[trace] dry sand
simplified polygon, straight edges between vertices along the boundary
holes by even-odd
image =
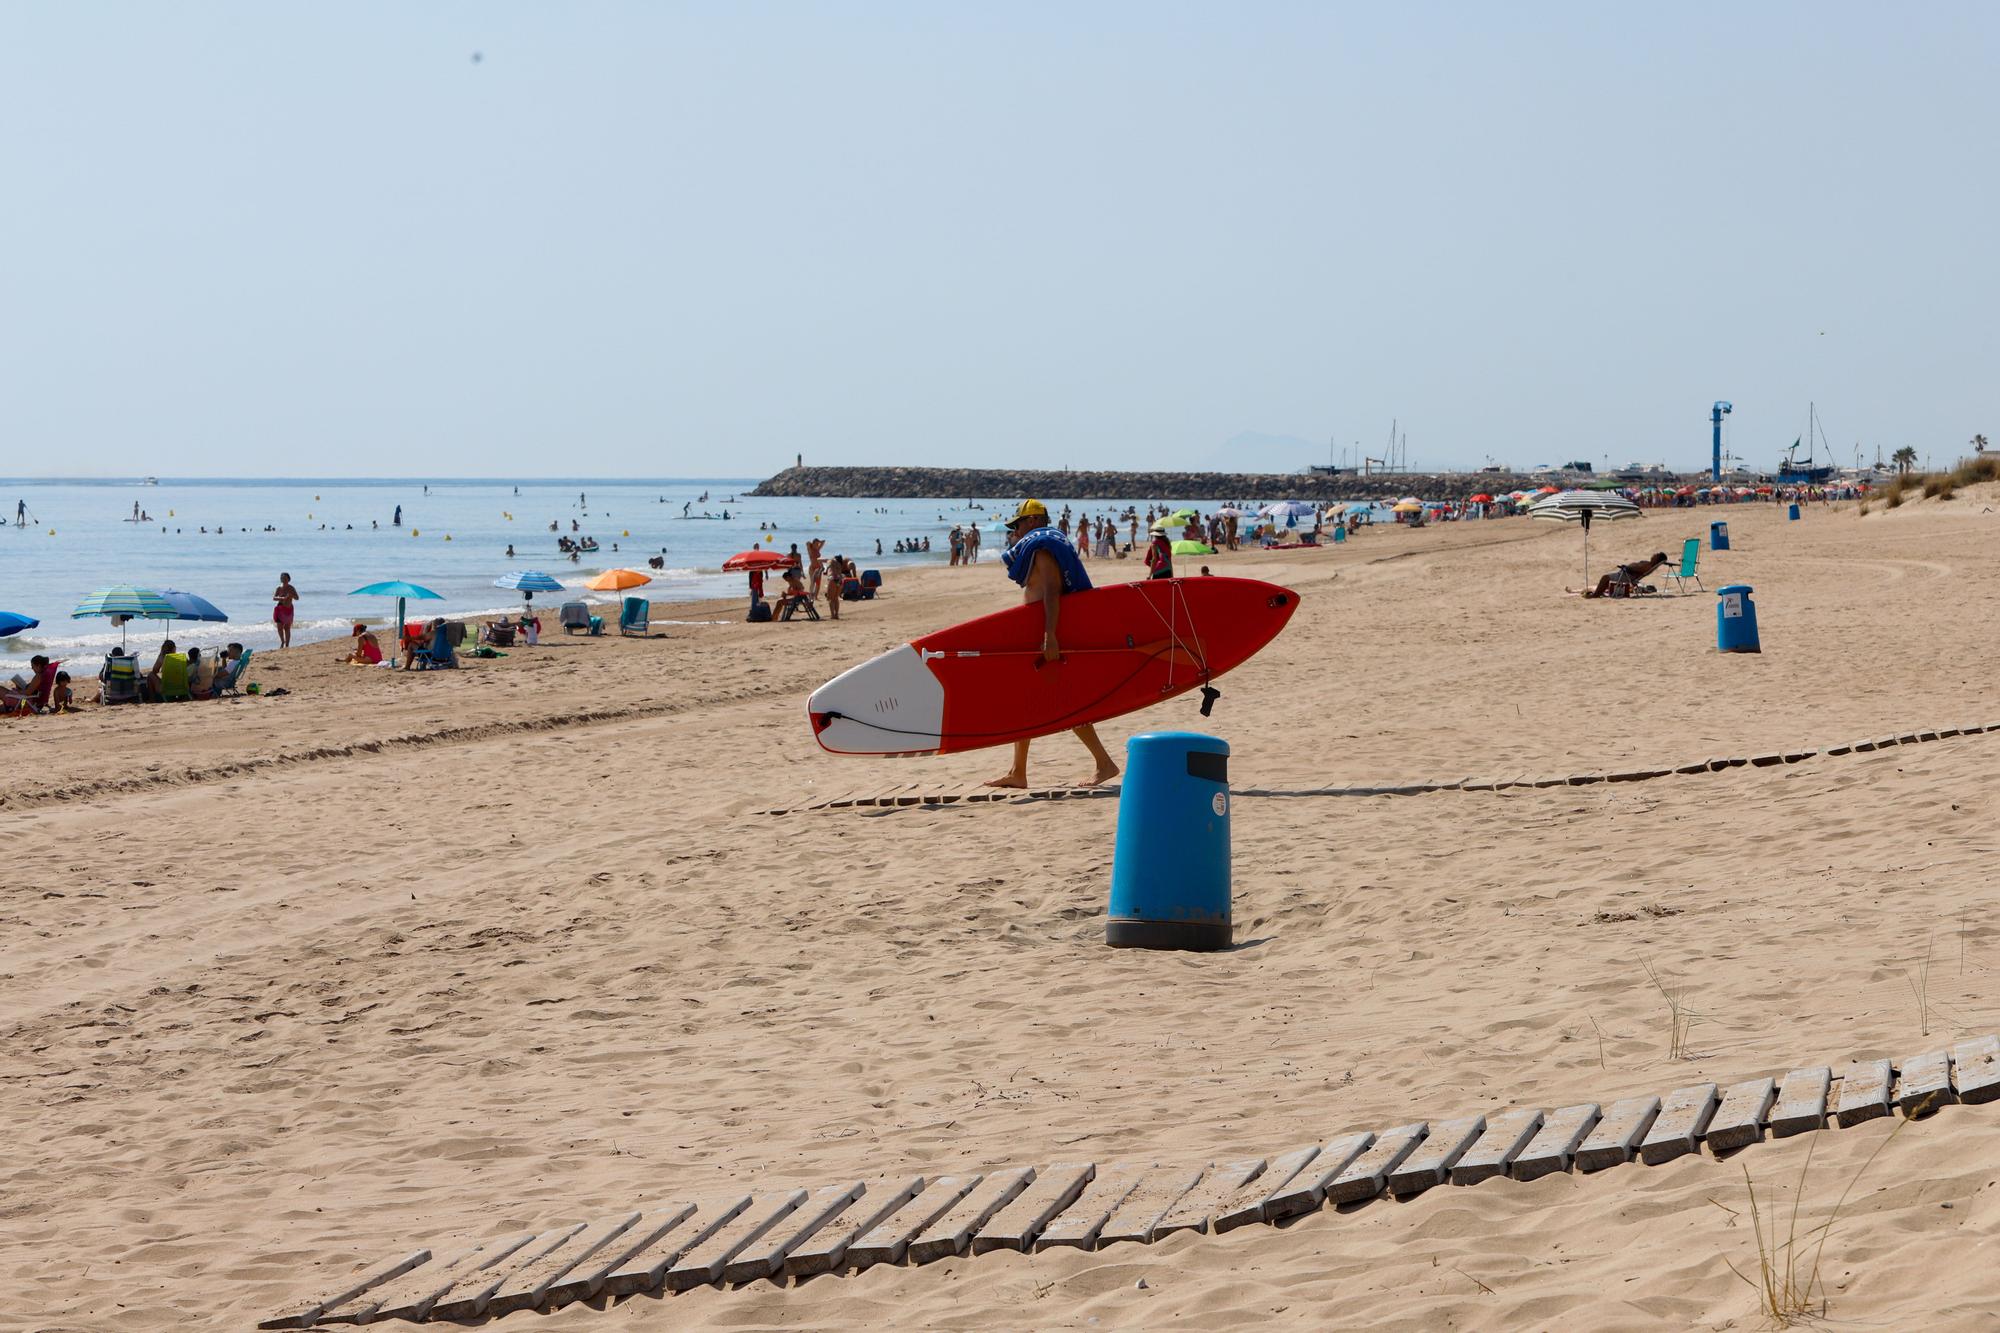
[[[2000,735],[1626,786],[1335,800],[1240,797],[1235,806],[1235,952],[1204,956],[1107,951],[1101,944],[1115,801],[753,816],[758,808],[879,783],[976,781],[1002,757],[844,761],[817,752],[800,705],[813,683],[913,633],[1000,605],[1012,591],[992,565],[908,575],[838,624],[740,625],[732,608],[659,608],[693,624],[648,641],[558,639],[460,672],[408,675],[334,667],[330,645],[259,659],[254,676],[286,697],[113,711],[6,726],[0,897],[8,938],[0,1000],[4,1328],[245,1328],[362,1259],[746,1183],[799,1183],[1072,1159],[1191,1161],[1277,1152],[1333,1133],[1528,1103],[1555,1105],[1921,1048],[2000,1027],[1991,884]],[[1712,595],[1589,605],[1560,592],[1580,580],[1578,532],[1520,520],[1367,534],[1324,553],[1214,556],[1213,568],[1287,582],[1305,597],[1287,633],[1229,679],[1210,729],[1230,739],[1237,787],[1606,771],[2000,718],[2000,517],[1929,519],[1914,504],[1891,518],[1815,508],[1801,524],[1746,507],[1728,512],[1737,550],[1702,557],[1706,581],[1755,584],[1765,654],[1716,655]],[[508,1318],[502,1327],[592,1330],[722,1327],[1755,1327],[1757,1301],[1728,1268],[1754,1265],[1743,1172],[1783,1200],[1817,1138],[1805,1215],[1823,1213],[1894,1121],[1711,1159],[1455,1190],[1149,1247],[1010,1255]],[[1989,1327],[2000,1302],[2000,1107],[1955,1108],[1897,1133],[1856,1188],[1824,1259],[1834,1317],[1870,1326]],[[1706,531],[1704,510],[1596,531],[1599,565]],[[1674,1060],[1647,965],[1687,987],[1693,1054]],[[1114,749],[1140,727],[1203,726],[1188,698],[1105,728]],[[1082,750],[1066,738],[1037,744],[1039,774],[1080,771]],[[1930,953],[1927,1018],[1905,975]]]

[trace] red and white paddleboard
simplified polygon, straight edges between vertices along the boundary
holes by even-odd
[[[1043,736],[1135,711],[1205,684],[1250,658],[1282,630],[1298,604],[1297,594],[1269,583],[1241,578],[1198,577],[1110,585],[1063,597],[1057,630],[1062,657],[1055,663],[1042,662],[1043,608],[1023,604],[927,635],[844,672],[811,694],[807,709],[821,747],[837,754],[900,755],[961,752]]]

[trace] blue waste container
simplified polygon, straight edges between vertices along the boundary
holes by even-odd
[[[1754,603],[1751,598],[1752,587],[1739,584],[1718,588],[1717,645],[1721,653],[1761,653]]]
[[[1800,506],[1796,503],[1791,503],[1788,508],[1788,521],[1795,521],[1799,520],[1801,516]]]
[[[1212,951],[1232,944],[1228,766],[1229,745],[1217,737],[1187,732],[1139,734],[1128,741],[1126,771],[1122,781],[1106,938],[1111,947]]]
[[[1727,522],[1717,521],[1710,524],[1710,551],[1722,551],[1730,549]]]

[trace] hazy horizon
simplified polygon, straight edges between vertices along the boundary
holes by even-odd
[[[41,477],[556,476],[766,476],[789,464],[1279,471],[1385,451],[1392,418],[1407,435],[1411,468],[1707,462],[1709,402],[1734,401],[1728,444],[1749,467],[1769,469],[1817,404],[1839,464],[1908,446],[1943,465],[2000,425],[1991,141],[2000,9],[1960,3],[1891,12],[1857,4],[1412,6],[598,4],[51,6],[0,2],[0,152],[14,196],[0,226],[0,471]]]

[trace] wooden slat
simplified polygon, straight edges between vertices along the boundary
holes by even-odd
[[[1287,1188],[1298,1173],[1318,1155],[1320,1145],[1314,1144],[1282,1155],[1272,1160],[1264,1171],[1216,1206],[1211,1224],[1214,1233],[1219,1234],[1263,1219],[1263,1210],[1270,1197]]]
[[[1950,1082],[1949,1054],[1942,1049],[1903,1059],[1898,1065],[1900,1073],[1896,1093],[1897,1104],[1907,1117],[1926,1115],[1956,1100]]]
[[[1422,1142],[1429,1129],[1427,1122],[1417,1122],[1381,1132],[1364,1152],[1325,1185],[1324,1198],[1335,1205],[1372,1198],[1380,1193],[1389,1174]]]
[[[1544,1123],[1544,1111],[1540,1108],[1519,1108],[1494,1117],[1479,1137],[1451,1168],[1449,1180],[1455,1185],[1471,1185],[1492,1177],[1506,1175],[1511,1162],[1526,1148]]]
[[[1424,1139],[1388,1177],[1387,1187],[1394,1196],[1403,1197],[1443,1184],[1450,1169],[1485,1130],[1487,1121],[1483,1114],[1435,1124]]]
[[[1045,1225],[1073,1202],[1095,1177],[1095,1165],[1087,1163],[1067,1163],[1040,1169],[1034,1182],[979,1229],[970,1242],[970,1253],[977,1255],[996,1249],[1026,1250]]]
[[[325,1294],[305,1303],[294,1312],[263,1321],[257,1327],[267,1329],[310,1327],[327,1310],[347,1302],[428,1262],[432,1256],[428,1249],[419,1249],[385,1261],[361,1272],[341,1279]]]
[[[488,1299],[484,1313],[496,1317],[518,1310],[536,1308],[542,1303],[550,1287],[574,1268],[602,1250],[639,1220],[641,1212],[633,1211],[600,1220],[590,1224],[567,1244],[537,1261],[513,1271],[501,1288]]]
[[[689,1250],[709,1238],[750,1205],[751,1195],[737,1194],[698,1205],[692,1218],[665,1233],[654,1243],[629,1256],[621,1265],[603,1279],[600,1290],[611,1297],[656,1289],[673,1263]]]
[[[1630,1161],[1638,1145],[1660,1112],[1662,1102],[1656,1095],[1621,1099],[1605,1111],[1589,1135],[1577,1149],[1573,1158],[1576,1169],[1591,1172]]]
[[[1872,1061],[1856,1062],[1847,1067],[1841,1079],[1837,1103],[1836,1118],[1840,1126],[1849,1127],[1890,1113],[1890,1095],[1893,1079],[1892,1066],[1886,1058]]]
[[[1198,1184],[1160,1218],[1154,1229],[1154,1240],[1185,1230],[1205,1232],[1223,1204],[1263,1174],[1266,1164],[1263,1158],[1249,1158],[1211,1167]]]
[[[573,1268],[548,1290],[545,1302],[551,1307],[596,1296],[612,1273],[625,1267],[633,1257],[659,1241],[694,1216],[696,1205],[683,1201],[662,1201],[642,1206],[638,1221],[587,1261]]]
[[[1034,1242],[1036,1252],[1061,1246],[1091,1250],[1104,1223],[1152,1167],[1151,1162],[1114,1163],[1098,1172],[1090,1183],[1070,1206],[1049,1222]]]
[[[1529,1181],[1568,1170],[1574,1155],[1600,1120],[1600,1109],[1597,1103],[1585,1103],[1559,1109],[1547,1117],[1541,1129],[1509,1166],[1509,1175],[1519,1181]]]
[[[860,1202],[794,1249],[785,1257],[782,1268],[783,1274],[799,1277],[834,1271],[841,1265],[851,1244],[893,1215],[924,1189],[926,1181],[920,1175],[882,1182],[868,1187]]]
[[[1706,1131],[1705,1140],[1710,1149],[1717,1154],[1740,1149],[1763,1140],[1765,1125],[1777,1096],[1776,1083],[1767,1076],[1736,1083],[1724,1090],[1717,1108]]]
[[[1714,1112],[1719,1096],[1714,1083],[1703,1083],[1674,1090],[1663,1100],[1660,1113],[1640,1145],[1640,1158],[1646,1165],[1659,1165],[1696,1150]]]
[[[982,1178],[978,1173],[960,1176],[944,1176],[931,1181],[919,1197],[858,1239],[849,1249],[844,1263],[858,1270],[880,1264],[900,1263],[909,1244],[976,1187]]]
[[[1324,1203],[1328,1186],[1374,1144],[1375,1134],[1365,1131],[1340,1137],[1321,1145],[1308,1166],[1298,1172],[1288,1184],[1271,1189],[1264,1199],[1259,1217],[1262,1221],[1271,1222],[1318,1209]]]
[[[1019,1167],[989,1174],[970,1192],[927,1226],[910,1243],[906,1257],[914,1264],[928,1263],[940,1258],[964,1253],[974,1232],[1026,1189],[1037,1177],[1033,1167]]]
[[[777,1273],[788,1255],[829,1224],[866,1191],[866,1185],[861,1180],[814,1189],[799,1208],[730,1260],[722,1271],[721,1280],[726,1283],[743,1283],[769,1277]]]
[[[1203,1173],[1202,1168],[1164,1167],[1148,1173],[1110,1216],[1098,1234],[1099,1247],[1123,1241],[1152,1243],[1155,1225],[1164,1214],[1198,1183]]]
[[[1775,1139],[1824,1128],[1827,1098],[1831,1080],[1831,1070],[1827,1066],[1792,1070],[1780,1084],[1776,1105],[1770,1117],[1770,1130]]]
[[[476,1244],[445,1262],[424,1265],[379,1286],[325,1316],[349,1322],[369,1322],[378,1319],[422,1320],[434,1303],[459,1282],[468,1280],[476,1273],[500,1263],[534,1238],[534,1232],[522,1232],[502,1239]]]
[[[489,1300],[514,1274],[540,1262],[543,1258],[559,1250],[586,1227],[586,1223],[577,1222],[542,1232],[506,1260],[482,1272],[477,1278],[457,1285],[451,1293],[433,1305],[428,1317],[447,1320],[473,1317],[483,1312]]]
[[[2000,1036],[1989,1035],[1962,1041],[1955,1046],[1953,1054],[1953,1086],[1959,1100],[1967,1104],[1979,1104],[2000,1098]]]
[[[747,1208],[706,1239],[686,1252],[669,1267],[664,1276],[662,1287],[669,1292],[679,1292],[716,1282],[728,1262],[795,1211],[807,1198],[807,1190],[793,1189],[754,1196]]]

